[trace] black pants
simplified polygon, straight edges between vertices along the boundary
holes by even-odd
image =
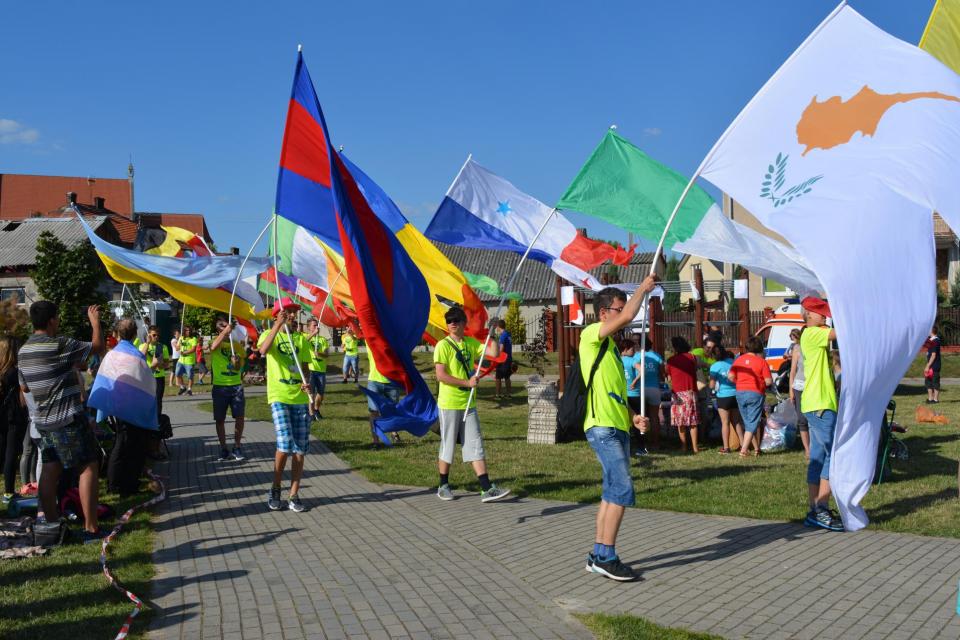
[[[14,421],[6,420],[0,423],[0,451],[2,451],[2,459],[4,482],[4,493],[11,494],[15,492],[15,481],[22,449],[22,445],[27,425],[21,421]]]
[[[152,431],[133,426],[121,421],[117,427],[115,443],[109,457],[109,463],[107,476],[109,488],[124,497],[138,492],[141,477],[145,464],[149,444]]]
[[[156,377],[155,380],[156,389],[157,409],[158,421],[161,414],[162,414],[162,406],[163,398],[166,386],[166,377]]]

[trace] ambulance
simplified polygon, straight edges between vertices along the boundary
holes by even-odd
[[[775,374],[784,361],[784,354],[791,343],[790,332],[794,329],[801,329],[804,325],[800,304],[785,304],[774,310],[774,314],[762,325],[755,335],[765,343],[765,358],[771,370]]]

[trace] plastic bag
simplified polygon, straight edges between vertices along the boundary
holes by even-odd
[[[920,423],[949,424],[949,419],[945,416],[936,412],[929,408],[922,405],[916,407],[915,417],[916,421]]]
[[[787,398],[778,403],[767,420],[760,449],[764,452],[773,452],[787,450],[792,448],[796,439],[796,424],[798,417],[795,407]]]

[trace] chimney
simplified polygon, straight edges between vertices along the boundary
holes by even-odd
[[[76,192],[70,191],[66,193],[67,201],[67,205],[76,204],[77,200],[77,196]]]
[[[105,209],[105,197],[94,197],[94,205],[96,209],[101,210]]]

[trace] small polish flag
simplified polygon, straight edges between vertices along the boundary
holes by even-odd
[[[582,325],[584,321],[584,316],[583,311],[575,297],[572,302],[568,306],[568,316],[570,324]]]

